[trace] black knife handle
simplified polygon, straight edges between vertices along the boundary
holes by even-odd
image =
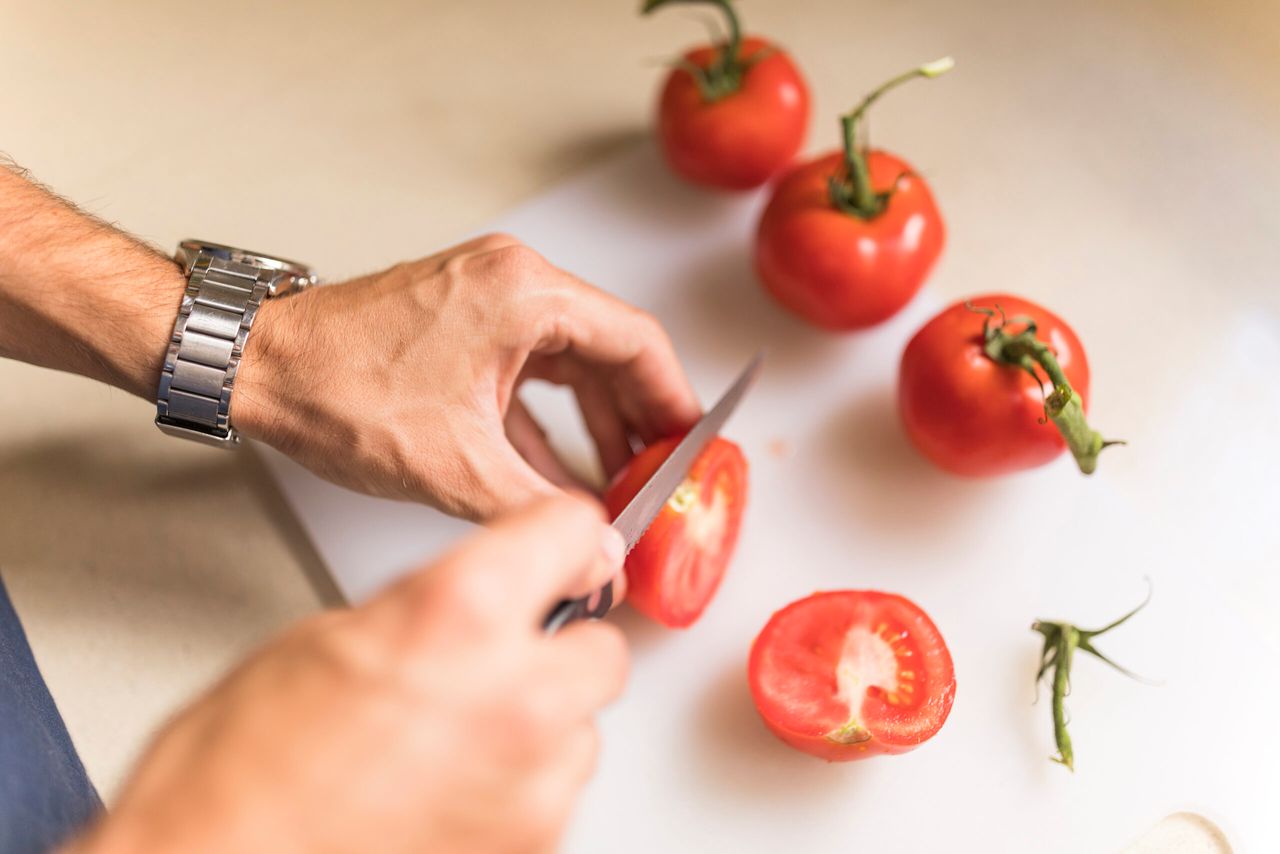
[[[554,607],[543,622],[543,630],[550,635],[573,621],[584,619],[600,619],[611,609],[613,601],[612,580],[603,586],[597,594],[571,600],[563,600]],[[595,607],[590,608],[591,599],[597,599]]]

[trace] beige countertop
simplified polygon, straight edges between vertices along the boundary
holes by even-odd
[[[643,21],[629,2],[470,2],[292,3],[0,2],[0,149],[80,205],[165,248],[194,235],[306,259],[333,279],[430,252],[510,205],[645,134],[661,60],[703,36],[695,14],[677,10]],[[877,107],[872,132],[930,176],[951,229],[949,253],[931,287],[948,296],[1033,282],[1038,298],[1070,317],[1088,316],[1091,357],[1112,372],[1093,404],[1117,422],[1140,417],[1150,397],[1126,395],[1126,387],[1163,384],[1203,353],[1206,312],[1259,305],[1276,312],[1280,183],[1280,6],[1267,0],[1087,2],[1062,5],[932,0],[910,3],[743,2],[748,29],[773,35],[796,54],[816,95],[810,151],[835,145],[835,116],[881,79],[919,62],[952,52],[960,67],[933,91],[904,92]],[[334,597],[323,571],[256,461],[172,441],[153,430],[148,404],[84,380],[0,361],[0,563],[42,668],[93,779],[108,799],[149,732],[177,706],[264,636]],[[1150,199],[1150,215],[1123,234],[1091,228],[1090,209],[1136,195]],[[1173,346],[1157,372],[1145,353],[1136,359],[1125,331],[1135,323],[1160,326]],[[1010,245],[966,245],[965,221],[977,217],[1010,218]],[[1054,163],[1087,164],[1090,181],[1064,181]]]

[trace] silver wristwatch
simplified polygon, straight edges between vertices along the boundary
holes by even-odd
[[[295,293],[316,283],[317,277],[305,264],[199,240],[185,240],[180,244],[175,257],[188,279],[158,386],[156,425],[165,433],[220,447],[234,447],[240,439],[230,420],[232,396],[243,349],[263,299]]]

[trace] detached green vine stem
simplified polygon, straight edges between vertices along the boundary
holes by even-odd
[[[704,68],[684,60],[677,61],[676,65],[685,70],[693,77],[705,101],[710,102],[718,100],[737,91],[741,84],[743,76],[750,64],[740,59],[741,33],[740,23],[730,0],[644,0],[641,11],[644,15],[664,7],[679,4],[689,5],[708,4],[717,7],[726,18],[728,29],[728,38],[721,47],[718,58],[711,66]]]
[[[1035,621],[1030,628],[1044,636],[1041,663],[1036,679],[1037,687],[1050,668],[1053,668],[1052,687],[1052,712],[1055,741],[1059,753],[1050,759],[1074,771],[1073,746],[1068,732],[1064,701],[1070,690],[1070,676],[1074,653],[1079,650],[1089,653],[1127,676],[1144,681],[1140,677],[1111,660],[1093,646],[1093,639],[1121,625],[1145,607],[1151,599],[1152,589],[1148,578],[1148,594],[1141,604],[1113,622],[1099,629],[1085,630],[1065,622]]]
[[[1087,424],[1079,394],[1073,389],[1050,347],[1036,337],[1036,323],[1029,317],[1007,318],[998,304],[994,309],[976,307],[966,302],[967,309],[985,315],[983,327],[984,348],[986,355],[994,361],[1019,368],[1030,374],[1043,389],[1044,380],[1038,371],[1042,370],[1053,388],[1045,398],[1045,416],[1060,432],[1082,473],[1091,475],[1096,469],[1098,456],[1105,447],[1126,444],[1121,440],[1107,440]],[[1020,323],[1023,327],[1020,332],[1010,333],[1009,326]],[[999,324],[992,323],[998,313]]]
[[[870,107],[887,92],[914,78],[935,78],[952,69],[956,62],[948,56],[920,66],[891,79],[867,95],[853,111],[841,117],[844,153],[845,173],[843,179],[832,177],[829,186],[831,200],[836,207],[847,213],[866,219],[876,216],[883,210],[895,188],[877,192],[872,185],[865,156],[869,147],[865,131],[865,117]]]

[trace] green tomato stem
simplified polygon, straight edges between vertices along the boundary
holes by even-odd
[[[1059,754],[1050,758],[1074,772],[1074,756],[1065,709],[1065,698],[1070,692],[1071,669],[1075,651],[1082,650],[1130,677],[1139,678],[1104,655],[1094,647],[1092,640],[1122,624],[1144,608],[1150,602],[1151,590],[1149,585],[1147,596],[1141,604],[1118,619],[1100,629],[1086,630],[1066,622],[1035,621],[1031,628],[1045,637],[1040,664],[1036,679],[1037,684],[1052,667],[1052,713],[1055,743]]]
[[[1052,707],[1055,741],[1059,755],[1050,758],[1074,772],[1073,746],[1067,728],[1065,708],[1065,698],[1070,689],[1070,670],[1074,651],[1078,641],[1078,632],[1074,626],[1066,625],[1060,633],[1056,647],[1058,663],[1054,670]]]
[[[912,79],[937,77],[955,67],[952,57],[944,57],[936,61],[919,66],[893,78],[868,94],[853,111],[841,117],[845,172],[845,181],[832,181],[830,186],[833,205],[848,213],[867,219],[877,216],[884,208],[892,191],[878,193],[872,185],[866,160],[866,153],[869,147],[865,130],[865,117],[870,107],[886,93]]]
[[[994,361],[1019,368],[1033,377],[1043,388],[1043,381],[1038,371],[1042,370],[1053,388],[1045,399],[1045,417],[1053,424],[1065,441],[1080,471],[1086,475],[1095,472],[1100,452],[1108,446],[1125,443],[1118,440],[1107,440],[1087,423],[1079,394],[1075,392],[1050,347],[1036,337],[1036,325],[1028,318],[1015,318],[1013,322],[1022,322],[1025,327],[1018,333],[1006,331],[1011,322],[997,306],[995,310],[976,308],[969,304],[970,310],[986,315],[983,329],[985,353]],[[991,324],[997,312],[1001,318],[998,325]]]
[[[871,183],[865,152],[859,149],[856,139],[860,117],[850,114],[841,117],[844,151],[844,158],[849,194],[845,199],[855,214],[864,218],[870,218],[878,214],[883,207],[877,203],[876,195]]]
[[[696,69],[697,73],[687,68],[693,76],[705,101],[712,102],[737,91],[740,86],[745,69],[739,55],[742,40],[740,22],[730,0],[645,0],[641,10],[645,15],[663,7],[678,4],[710,4],[721,10],[727,22],[728,38],[721,48],[716,62],[707,69]]]

